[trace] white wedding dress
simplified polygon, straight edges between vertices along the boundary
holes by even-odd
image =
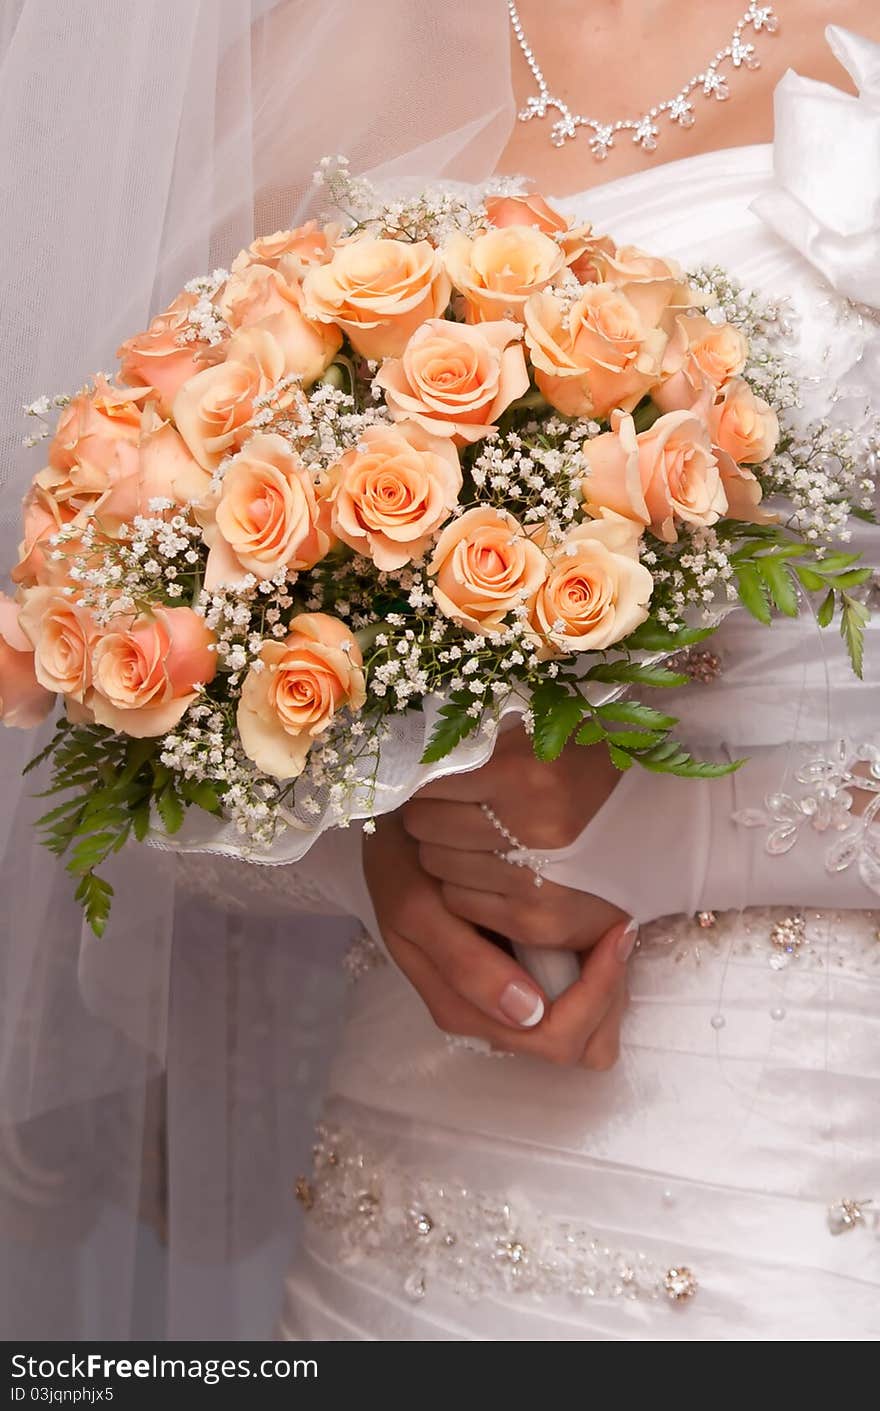
[[[847,868],[830,871],[828,850],[847,833],[842,782],[847,763],[880,741],[878,631],[869,630],[864,684],[852,678],[835,628],[821,636],[809,616],[765,629],[736,613],[717,635],[720,674],[675,696],[685,738],[696,749],[752,757],[740,774],[710,785],[631,772],[577,843],[555,857],[548,875],[610,898],[642,920],[620,1062],[612,1072],[565,1071],[529,1060],[485,1054],[437,1032],[418,997],[374,942],[364,941],[352,959],[351,1006],[316,1143],[315,1166],[298,1183],[308,1233],[286,1282],[281,1335],[306,1340],[872,1340],[880,1337],[880,1238],[871,1212],[880,1205],[880,920],[870,829],[853,841]],[[801,349],[812,416],[833,405],[851,422],[863,417],[870,388],[880,405],[877,322],[834,291],[816,265],[848,296],[880,301],[880,90],[877,49],[850,38],[850,57],[865,80],[862,104],[790,76],[779,102],[776,159],[770,146],[736,148],[679,161],[593,189],[564,205],[598,228],[694,265],[721,263],[750,287],[791,300],[801,319]],[[300,867],[271,869],[276,890],[308,873],[320,872],[320,849]],[[795,846],[778,855],[765,846],[781,822],[797,824]],[[863,526],[854,546],[880,562],[880,530]],[[732,820],[747,810],[754,827]]]

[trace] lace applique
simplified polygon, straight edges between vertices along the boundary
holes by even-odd
[[[770,855],[783,855],[793,848],[805,829],[838,835],[829,844],[825,854],[825,867],[830,873],[841,872],[855,865],[864,884],[880,896],[880,828],[875,826],[880,808],[880,748],[865,744],[853,748],[841,740],[834,755],[818,755],[807,761],[795,774],[796,781],[805,787],[798,794],[782,792],[766,795],[763,808],[750,808],[733,813],[734,821],[746,827],[768,829],[764,847]],[[859,816],[852,813],[855,793],[872,794],[872,798]]]

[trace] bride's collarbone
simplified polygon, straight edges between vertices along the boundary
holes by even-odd
[[[759,46],[760,69],[734,71],[726,102],[705,97],[700,87],[692,95],[696,122],[686,129],[662,115],[656,121],[660,130],[655,151],[645,152],[627,131],[618,132],[606,160],[599,161],[592,155],[586,130],[559,149],[551,144],[551,126],[558,115],[551,108],[545,118],[515,124],[498,169],[503,173],[528,175],[545,191],[562,197],[681,158],[773,140],[773,91],[788,67],[853,93],[852,83],[827,46],[823,31],[828,22],[848,26],[880,41],[880,12],[851,0],[807,0],[794,10],[779,0],[780,28],[776,36],[764,36]],[[682,70],[691,62],[696,73],[712,55],[712,44],[718,42],[719,10],[711,6],[711,23],[705,19],[685,38],[680,28],[672,45],[645,34],[641,8],[628,20],[601,21],[605,6],[571,26],[570,35],[563,26],[527,20],[527,13],[539,17],[534,0],[518,7],[551,91],[576,111],[606,122],[636,117],[668,98],[690,75]],[[513,55],[514,97],[519,112],[536,89],[518,48]],[[637,61],[650,53],[651,63]]]

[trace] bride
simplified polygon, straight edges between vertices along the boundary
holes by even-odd
[[[864,775],[876,769],[876,665],[870,641],[865,684],[850,683],[841,645],[820,643],[811,620],[786,623],[769,649],[759,627],[736,616],[685,666],[699,679],[673,703],[691,745],[720,757],[750,756],[741,773],[704,783],[611,768],[602,749],[569,748],[555,767],[536,763],[522,734],[510,732],[482,771],[441,781],[381,824],[364,851],[370,900],[361,913],[385,949],[363,943],[346,1031],[332,1073],[311,1172],[298,1185],[308,1215],[305,1246],[287,1279],[283,1334],[296,1338],[539,1340],[864,1340],[880,1336],[876,1294],[880,1265],[871,1197],[879,1198],[877,870],[829,868],[828,809],[865,809]],[[720,64],[731,100],[708,105],[692,85],[687,124],[657,115],[647,143],[601,127],[663,102],[727,42],[737,7],[523,2],[510,8],[518,107],[540,109],[511,135],[500,170],[536,173],[560,210],[626,241],[731,269],[747,286],[790,299],[801,320],[800,349],[812,402],[856,421],[879,396],[876,323],[828,287],[836,278],[851,298],[876,298],[880,229],[857,278],[857,255],[801,203],[824,184],[826,218],[843,230],[858,173],[878,169],[859,135],[859,104],[784,69],[846,82],[823,48],[823,18],[857,21],[854,5],[805,5],[750,8],[733,33],[754,47],[742,65]],[[869,101],[880,102],[880,49],[835,28],[830,45]],[[570,970],[540,955],[529,974],[485,932],[533,947],[569,947]],[[554,150],[548,128],[585,107],[598,118]],[[530,852],[546,883],[506,860],[507,845]],[[878,563],[877,531],[867,527],[857,544]],[[778,127],[775,153],[768,145],[774,87]],[[794,846],[779,845],[789,819]]]
[[[828,866],[842,819],[864,814],[880,771],[875,631],[869,632],[864,683],[852,679],[841,644],[805,618],[763,630],[737,614],[683,665],[695,682],[672,703],[687,743],[705,756],[749,758],[739,774],[711,782],[612,771],[602,753],[579,748],[546,767],[511,730],[483,770],[439,782],[384,821],[364,847],[354,831],[326,837],[297,867],[264,869],[199,854],[121,858],[113,935],[75,952],[48,870],[32,860],[9,769],[4,895],[17,898],[9,937],[0,1057],[0,1241],[10,1296],[1,1316],[4,1336],[265,1336],[285,1257],[277,1232],[293,1177],[305,1231],[284,1283],[281,1335],[308,1340],[874,1340],[878,1319],[878,873],[869,821],[847,867]],[[298,0],[143,5],[120,46],[109,0],[91,0],[88,23],[40,0],[16,0],[0,28],[7,162],[39,228],[90,231],[94,209],[117,234],[33,257],[28,229],[10,232],[11,296],[17,355],[4,364],[4,408],[75,380],[53,340],[95,360],[188,277],[262,232],[305,216],[304,165],[340,149],[387,181],[525,173],[558,211],[693,266],[717,262],[764,296],[790,301],[807,419],[826,416],[848,426],[870,456],[870,403],[880,403],[880,47],[880,23],[855,0],[690,5],[681,0],[484,0],[484,4],[301,5]],[[356,915],[365,930],[348,956],[349,1009],[341,1036],[335,1030],[337,930],[314,910]],[[302,1151],[327,1049],[333,1060],[310,1168]],[[880,563],[877,529],[861,525],[853,547]],[[113,160],[82,162],[91,133],[100,132]]]

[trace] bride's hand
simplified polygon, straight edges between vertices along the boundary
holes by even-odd
[[[379,820],[375,836],[367,840],[364,851],[365,872],[382,934],[391,956],[420,995],[438,1027],[447,1032],[486,1040],[495,1048],[535,1057],[563,1065],[606,1070],[618,1056],[620,1026],[626,1004],[626,966],[636,935],[621,922],[613,926],[582,962],[581,976],[552,1004],[511,956],[445,907],[440,883],[426,874],[418,862],[418,846],[406,833],[397,814]]]
[[[512,865],[496,854],[510,847],[481,806],[487,805],[513,837],[537,853],[566,846],[575,840],[609,796],[620,777],[603,747],[569,746],[554,764],[536,760],[529,738],[519,729],[501,735],[493,758],[479,770],[438,780],[422,791],[402,809],[404,827],[418,845],[422,868],[440,883],[442,899],[447,909],[460,919],[494,931],[519,944],[586,950],[626,915],[617,908],[588,893],[546,882],[538,889],[532,870]]]

